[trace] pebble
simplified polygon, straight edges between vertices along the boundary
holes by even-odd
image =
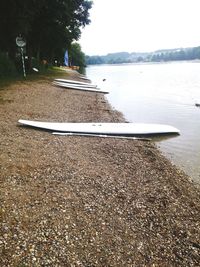
[[[10,103],[0,104],[1,119],[0,124],[0,139],[0,162],[4,166],[1,170],[0,185],[0,247],[1,251],[0,266],[74,266],[91,267],[96,266],[199,266],[199,250],[198,243],[200,239],[199,215],[200,199],[199,189],[185,174],[180,171],[161,155],[153,143],[139,141],[78,137],[54,136],[47,132],[24,127],[18,127],[17,119],[29,119],[50,121],[121,122],[125,120],[119,112],[112,110],[106,99],[99,94],[78,92],[54,87],[49,78],[45,80],[17,82],[0,93],[6,99],[12,99]],[[77,73],[73,73],[74,77],[77,78]]]

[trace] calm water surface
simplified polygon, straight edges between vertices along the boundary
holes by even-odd
[[[157,145],[166,156],[173,162],[182,169],[196,181],[200,183],[200,108],[196,107],[194,103],[200,103],[200,62],[176,62],[174,63],[146,64],[116,65],[108,65],[92,66],[87,68],[87,76],[102,89],[107,89],[110,93],[107,97],[112,106],[123,113],[126,119],[131,122],[156,123],[168,124],[177,127],[181,132],[180,136],[164,140],[156,141]],[[101,81],[106,78],[106,81]]]

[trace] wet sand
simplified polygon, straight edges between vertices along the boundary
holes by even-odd
[[[121,113],[113,110],[102,94],[64,89],[51,85],[52,77],[36,81],[17,82],[0,91],[0,174],[0,266],[80,266],[84,267],[103,266],[199,266],[200,238],[200,194],[199,189],[188,177],[169,162],[158,150],[152,142],[93,137],[55,136],[48,132],[21,126],[17,124],[18,119],[69,122],[123,122],[124,118]],[[65,78],[78,79],[76,73],[72,72]]]

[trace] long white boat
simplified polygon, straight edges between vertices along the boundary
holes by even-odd
[[[23,125],[25,125],[38,128],[43,129],[59,132],[72,133],[79,133],[96,134],[100,134],[116,136],[116,135],[121,136],[130,136],[147,135],[170,134],[180,134],[180,131],[176,128],[170,125],[156,124],[132,123],[81,123],[47,122],[37,121],[21,120],[17,121]]]
[[[53,82],[54,85],[68,89],[78,90],[91,92],[100,93],[108,94],[109,93],[108,91],[104,91],[97,88],[90,88],[82,86],[81,86],[70,84],[59,82]]]
[[[94,88],[98,87],[96,86],[98,85],[94,85],[90,83],[82,82],[74,80],[62,79],[56,79],[53,81],[67,83],[72,84],[76,85],[75,84],[83,86],[81,85],[83,85]]]

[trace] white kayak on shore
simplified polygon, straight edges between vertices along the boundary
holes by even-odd
[[[53,82],[54,85],[68,89],[78,90],[85,91],[100,93],[108,94],[109,93],[108,91],[104,91],[97,88],[91,88],[83,86],[79,85],[81,86],[66,83],[58,82]]]
[[[55,82],[59,82],[71,84],[75,85],[79,85],[84,86],[82,85],[87,86],[92,88],[96,88],[98,86],[90,83],[82,82],[74,80],[62,79],[54,79]]]
[[[180,134],[180,131],[174,127],[169,125],[157,124],[134,123],[68,123],[60,122],[62,123],[54,122],[46,122],[36,121],[22,120],[17,121],[23,125],[54,131],[58,132],[73,133],[99,134],[125,136],[151,135],[166,134]]]

